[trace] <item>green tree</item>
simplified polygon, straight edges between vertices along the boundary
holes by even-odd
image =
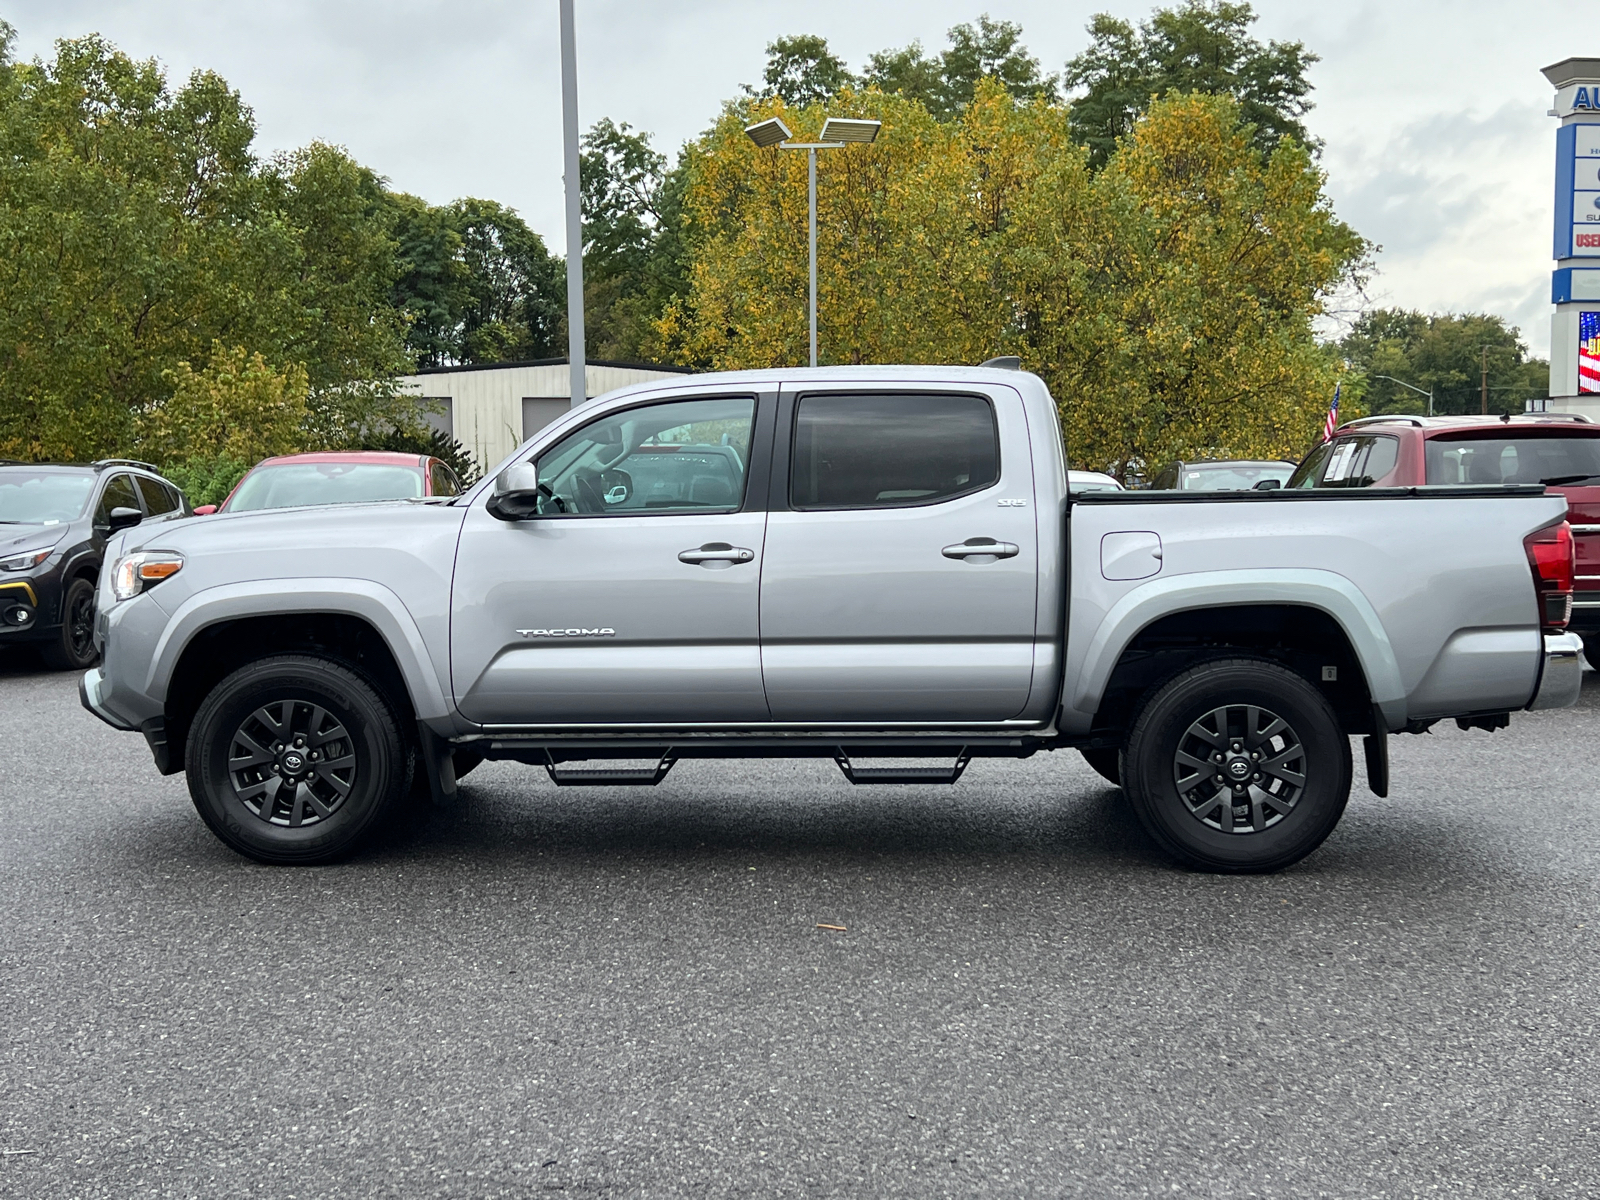
[[[829,50],[826,39],[815,35],[796,35],[779,38],[767,46],[768,61],[763,75],[764,89],[758,94],[779,96],[789,105],[803,105],[827,99],[855,81],[845,63]],[[748,93],[757,94],[755,89],[746,88]]]
[[[253,120],[238,95],[215,73],[197,72],[175,90],[154,62],[134,62],[98,36],[59,42],[53,61],[14,62],[9,27],[0,32],[0,391],[0,453],[29,458],[84,458],[128,451],[144,416],[172,395],[178,363],[203,373],[216,347],[244,348],[281,376],[298,369],[307,384],[306,444],[345,444],[358,427],[379,417],[413,421],[412,409],[387,380],[410,361],[402,346],[403,320],[387,299],[396,259],[380,182],[336,149],[319,145],[263,164],[252,154]]]
[[[1068,90],[1084,90],[1071,104],[1073,138],[1090,149],[1092,166],[1102,166],[1156,97],[1201,92],[1231,97],[1238,103],[1242,120],[1253,127],[1257,146],[1268,153],[1285,137],[1316,148],[1301,119],[1311,106],[1306,70],[1319,59],[1299,42],[1260,42],[1248,32],[1257,17],[1249,4],[1224,0],[1187,0],[1177,8],[1157,10],[1139,26],[1104,13],[1095,16],[1088,27],[1092,44],[1068,62],[1063,79]]]
[[[581,163],[587,351],[595,359],[647,360],[659,352],[653,323],[668,303],[688,290],[682,221],[683,171],[669,169],[666,157],[654,149],[647,134],[602,119],[584,135]]]
[[[1525,399],[1547,396],[1549,362],[1530,357],[1518,330],[1496,314],[1426,314],[1412,310],[1380,309],[1364,314],[1337,347],[1352,368],[1366,377],[1365,405],[1374,413],[1425,413],[1427,398],[1378,376],[1388,376],[1434,393],[1434,411],[1442,415],[1482,412],[1482,366],[1488,365],[1488,411],[1494,414],[1523,412]]]
[[[398,273],[390,298],[408,320],[406,343],[423,367],[459,363],[484,363],[543,358],[558,354],[564,317],[564,265],[549,253],[542,239],[512,210],[489,200],[466,198],[445,206],[432,206],[417,197],[401,194],[388,197],[398,248]]]
[[[863,85],[918,101],[939,119],[952,120],[971,102],[980,79],[994,78],[1017,100],[1055,102],[1058,95],[1056,77],[1042,73],[1041,63],[1023,46],[1021,25],[1006,21],[993,21],[986,12],[976,22],[953,26],[948,32],[949,46],[936,58],[926,56],[919,41],[898,50],[886,50],[872,55],[862,78]]]

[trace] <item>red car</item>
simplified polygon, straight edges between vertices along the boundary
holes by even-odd
[[[459,479],[450,467],[440,458],[409,453],[363,451],[306,453],[265,459],[250,470],[221,505],[203,505],[193,509],[197,516],[221,511],[227,513],[279,508],[456,495],[463,490]]]
[[[1306,458],[1285,486],[1290,488],[1443,485],[1544,485],[1567,496],[1576,563],[1570,630],[1583,636],[1587,661],[1600,670],[1600,427],[1581,416],[1566,414],[1528,414],[1506,418],[1383,416],[1364,418],[1347,423]]]

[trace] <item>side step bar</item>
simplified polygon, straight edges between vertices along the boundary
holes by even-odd
[[[664,779],[677,760],[669,755],[649,766],[630,766],[610,765],[598,767],[573,766],[548,762],[544,765],[552,782],[559,786],[655,786]]]
[[[852,784],[953,784],[959,780],[970,761],[970,755],[966,747],[962,747],[953,765],[929,767],[865,767],[853,764],[844,749],[839,747],[834,757],[845,778]]]

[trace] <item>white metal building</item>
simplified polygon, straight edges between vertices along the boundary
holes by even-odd
[[[460,441],[473,456],[480,470],[489,470],[523,441],[570,409],[568,359],[560,359],[431,368],[400,378],[401,387],[438,410],[425,415],[428,423]],[[689,373],[688,368],[632,363],[593,361],[586,363],[586,390],[589,397],[641,382]]]

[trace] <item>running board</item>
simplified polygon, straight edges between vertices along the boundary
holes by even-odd
[[[677,760],[670,757],[664,757],[656,763],[645,766],[625,766],[577,767],[546,762],[546,770],[552,782],[559,786],[655,786],[664,779]]]
[[[962,748],[955,762],[949,766],[921,767],[865,767],[854,765],[842,747],[835,752],[835,760],[847,780],[854,785],[873,784],[953,784],[959,780],[970,761],[967,747]]]

